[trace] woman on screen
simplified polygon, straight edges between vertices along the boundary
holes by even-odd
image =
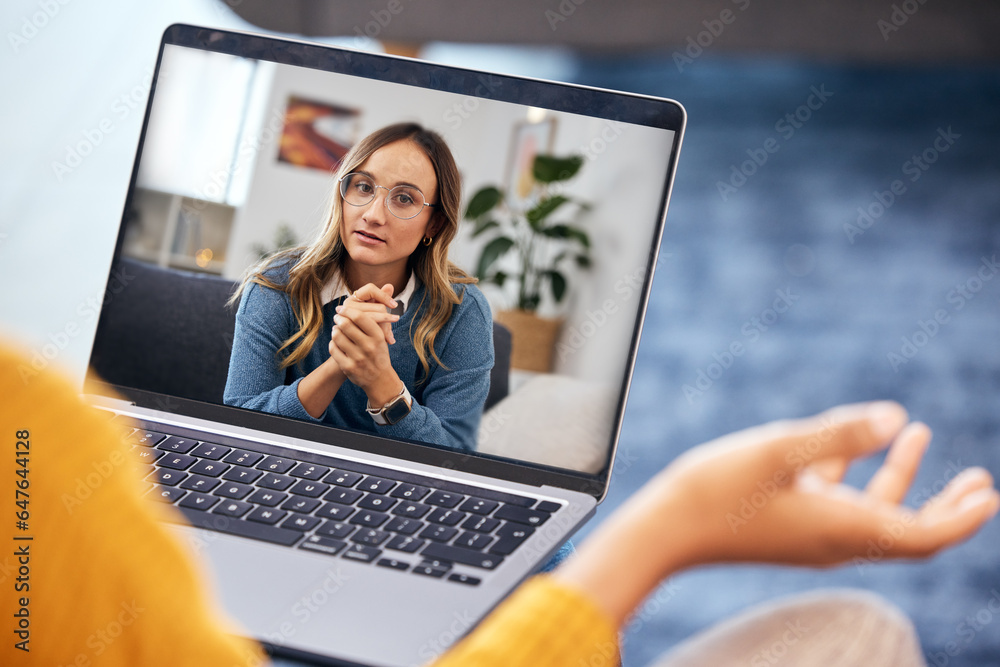
[[[224,403],[364,432],[473,450],[494,360],[490,307],[472,278],[448,260],[448,247],[457,232],[460,210],[460,176],[450,150],[439,135],[416,124],[397,124],[377,130],[358,143],[344,158],[337,173],[337,185],[322,232],[310,245],[281,252],[250,270],[232,300],[239,300],[234,341],[224,396]]]

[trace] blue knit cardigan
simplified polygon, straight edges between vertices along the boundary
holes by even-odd
[[[320,419],[312,418],[301,404],[297,392],[299,382],[328,358],[335,303],[324,306],[324,324],[316,342],[303,361],[285,370],[279,369],[278,348],[298,329],[288,293],[249,283],[244,291],[237,312],[235,333],[224,397],[226,404],[388,437],[442,445],[465,451],[473,451],[494,363],[491,311],[484,295],[472,284],[454,284],[453,289],[463,298],[438,334],[434,346],[443,366],[430,359],[430,371],[425,374],[414,348],[411,335],[425,311],[426,290],[422,284],[415,290],[401,318],[391,326],[397,343],[389,346],[391,364],[414,398],[411,412],[394,425],[377,426],[366,411],[367,397],[362,389],[347,379]],[[289,269],[288,263],[267,269],[266,277],[278,284],[287,284]]]

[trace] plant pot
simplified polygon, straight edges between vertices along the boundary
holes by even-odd
[[[496,315],[495,320],[511,330],[512,342],[511,367],[519,369],[546,373],[551,371],[554,353],[554,347],[564,319],[543,318],[533,312],[516,309],[500,311]]]

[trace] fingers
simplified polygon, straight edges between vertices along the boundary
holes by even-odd
[[[397,302],[392,298],[393,288],[391,284],[384,285],[381,289],[372,283],[369,283],[354,291],[349,300],[368,303],[378,303],[383,305],[388,308],[396,308]]]
[[[854,404],[837,407],[812,417],[796,420],[777,422],[744,432],[745,437],[769,439],[769,460],[774,469],[794,472],[828,459],[839,458],[846,462],[879,450],[902,430],[908,419],[906,411],[896,402],[881,402]]]
[[[348,323],[352,323],[367,336],[376,336],[376,326],[388,344],[396,343],[391,325],[400,319],[398,315],[386,312],[385,308],[379,304],[369,304],[361,303],[350,306],[337,306],[334,321],[336,326],[344,326]],[[359,343],[356,333],[351,338]]]
[[[893,503],[901,503],[914,479],[931,438],[931,430],[923,423],[911,423],[903,430],[890,448],[885,461],[869,482],[865,490],[871,497]]]

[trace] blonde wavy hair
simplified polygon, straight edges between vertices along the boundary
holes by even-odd
[[[433,165],[437,181],[437,199],[427,228],[435,232],[430,245],[419,244],[409,259],[409,268],[415,273],[426,289],[417,310],[427,307],[422,317],[410,323],[410,335],[426,376],[430,368],[429,358],[443,366],[434,348],[435,338],[450,318],[454,306],[460,303],[462,298],[451,285],[457,283],[473,284],[477,280],[448,260],[448,247],[457,233],[460,216],[461,188],[459,172],[452,153],[440,135],[414,123],[402,123],[385,127],[370,134],[355,145],[341,161],[324,225],[314,241],[308,245],[285,250],[263,260],[248,270],[229,303],[237,303],[246,287],[251,283],[288,293],[299,329],[279,347],[280,368],[285,369],[303,360],[315,344],[324,325],[320,293],[323,286],[338,271],[342,277],[348,255],[342,241],[343,204],[339,189],[339,179],[356,170],[379,148],[401,140],[411,141],[423,151]],[[267,270],[283,264],[291,264],[287,284],[276,283],[264,275]]]

